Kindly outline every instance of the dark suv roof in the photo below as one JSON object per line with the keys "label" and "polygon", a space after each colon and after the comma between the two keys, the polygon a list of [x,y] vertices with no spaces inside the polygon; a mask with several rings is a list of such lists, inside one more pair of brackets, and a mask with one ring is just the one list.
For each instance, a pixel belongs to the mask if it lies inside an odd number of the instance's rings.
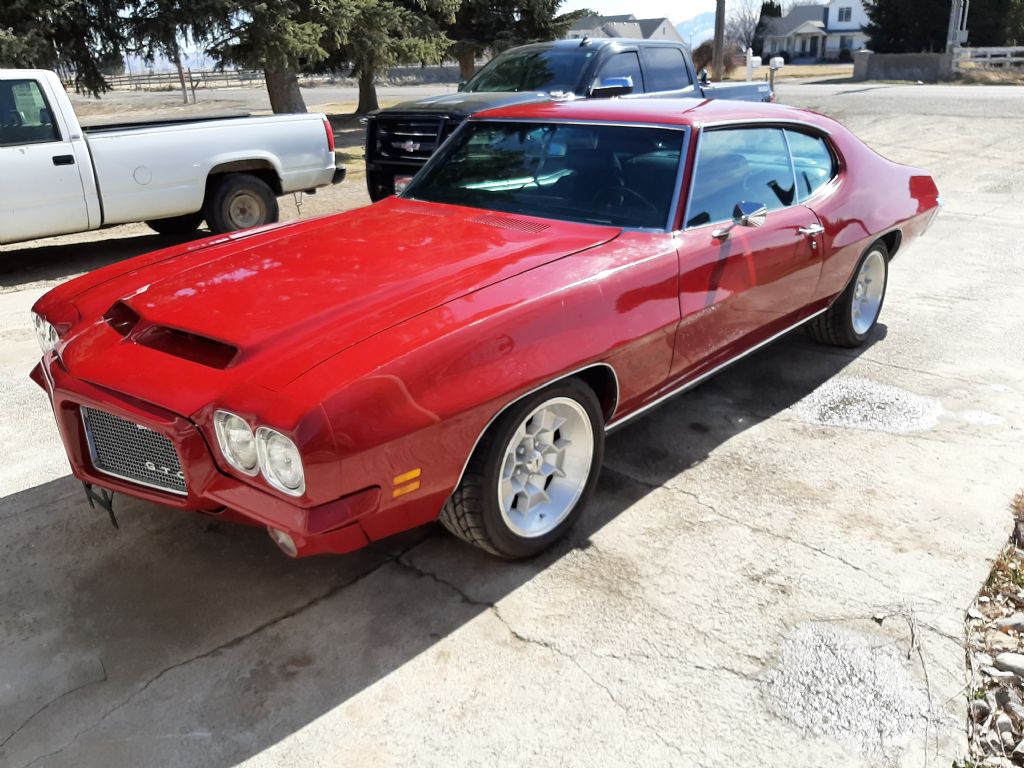
{"label": "dark suv roof", "polygon": [[688,50],[686,45],[677,41],[628,38],[616,38],[599,38],[567,39],[527,44],[507,50],[528,50],[537,51],[553,49],[592,48],[601,48],[612,45],[631,46],[664,46],[680,48]]}

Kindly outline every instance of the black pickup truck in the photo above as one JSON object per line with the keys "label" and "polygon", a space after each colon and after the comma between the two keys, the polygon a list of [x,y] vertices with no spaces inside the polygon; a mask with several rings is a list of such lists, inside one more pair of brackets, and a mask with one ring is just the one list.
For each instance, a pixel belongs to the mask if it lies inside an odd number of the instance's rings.
{"label": "black pickup truck", "polygon": [[455,93],[409,101],[371,113],[366,126],[366,175],[369,194],[374,202],[394,193],[396,177],[412,176],[467,116],[485,109],[547,98],[668,97],[718,98],[769,102],[774,98],[767,82],[708,84],[697,77],[687,48],[679,43],[648,40],[583,38],[526,45],[508,50],[493,59]]}

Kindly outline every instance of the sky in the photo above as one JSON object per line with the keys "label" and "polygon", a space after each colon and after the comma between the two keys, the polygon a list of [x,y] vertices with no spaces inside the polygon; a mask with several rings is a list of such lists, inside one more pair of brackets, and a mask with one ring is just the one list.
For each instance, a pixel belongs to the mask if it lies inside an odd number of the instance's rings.
{"label": "sky", "polygon": [[674,23],[685,21],[705,11],[715,11],[715,0],[630,0],[626,2],[622,0],[567,0],[558,8],[562,13],[583,8],[588,8],[601,15],[622,15],[631,13],[638,18],[650,18],[667,17]]}

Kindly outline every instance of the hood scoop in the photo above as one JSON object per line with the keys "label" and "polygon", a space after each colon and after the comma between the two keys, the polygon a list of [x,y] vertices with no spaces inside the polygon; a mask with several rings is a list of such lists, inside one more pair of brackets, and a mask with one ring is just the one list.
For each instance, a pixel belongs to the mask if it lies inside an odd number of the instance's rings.
{"label": "hood scoop", "polygon": [[497,214],[486,213],[467,219],[471,222],[485,225],[502,229],[534,234],[541,232],[550,228],[550,225],[540,222],[514,218]]}
{"label": "hood scoop", "polygon": [[211,338],[174,328],[156,324],[145,324],[139,314],[124,302],[118,300],[103,316],[104,321],[119,334],[134,343],[183,359],[216,369],[224,369],[230,366],[237,358],[239,351],[237,347]]}

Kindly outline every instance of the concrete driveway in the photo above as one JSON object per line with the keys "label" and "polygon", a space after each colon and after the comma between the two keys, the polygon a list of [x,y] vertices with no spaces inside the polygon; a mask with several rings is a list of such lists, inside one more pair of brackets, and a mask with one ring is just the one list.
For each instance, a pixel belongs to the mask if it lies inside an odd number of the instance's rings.
{"label": "concrete driveway", "polygon": [[[0,248],[0,707],[0,764],[9,766],[564,765],[737,766],[948,765],[962,744],[965,686],[962,617],[1011,527],[1006,503],[1023,484],[1024,260],[1017,219],[1023,202],[1024,96],[1018,88],[783,85],[782,100],[835,114],[892,159],[924,165],[935,172],[947,206],[929,235],[894,261],[882,324],[870,345],[853,353],[817,346],[797,332],[610,437],[599,492],[569,540],[545,558],[517,565],[495,561],[430,527],[346,557],[289,562],[260,530],[222,525],[119,497],[119,531],[84,503],[80,486],[69,477],[44,396],[25,378],[38,352],[25,313],[44,289],[80,262],[51,249],[54,269],[39,267],[29,249]],[[88,259],[110,259],[104,243]]]}

